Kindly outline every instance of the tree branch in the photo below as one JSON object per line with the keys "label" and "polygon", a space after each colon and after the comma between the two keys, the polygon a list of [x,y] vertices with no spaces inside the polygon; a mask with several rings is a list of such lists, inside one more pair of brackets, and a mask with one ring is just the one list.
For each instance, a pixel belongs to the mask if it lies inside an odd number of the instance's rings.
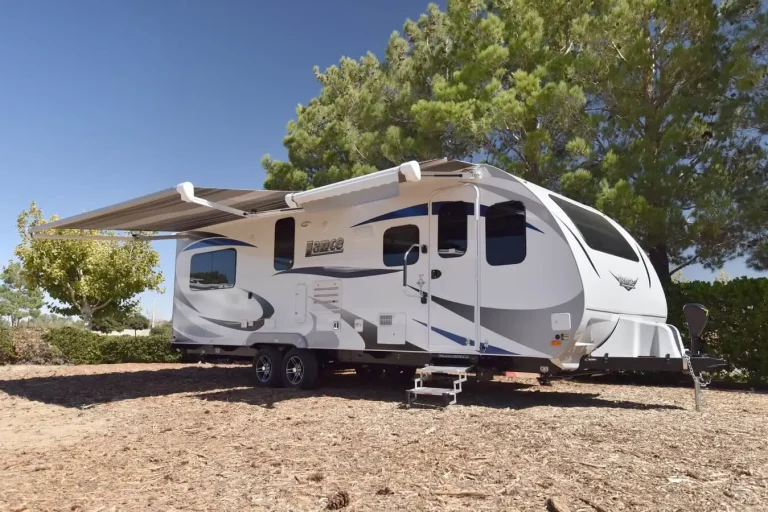
{"label": "tree branch", "polygon": [[618,47],[613,40],[611,40],[611,44],[614,49],[617,53],[621,60],[627,63],[627,61],[626,59]]}
{"label": "tree branch", "polygon": [[99,310],[102,309],[111,303],[112,299],[112,298],[108,299],[104,302],[104,303],[94,307],[92,310],[92,313],[94,313]]}
{"label": "tree branch", "polygon": [[699,255],[694,256],[678,266],[672,270],[670,270],[670,275],[672,275],[693,263],[697,260],[699,259]]}

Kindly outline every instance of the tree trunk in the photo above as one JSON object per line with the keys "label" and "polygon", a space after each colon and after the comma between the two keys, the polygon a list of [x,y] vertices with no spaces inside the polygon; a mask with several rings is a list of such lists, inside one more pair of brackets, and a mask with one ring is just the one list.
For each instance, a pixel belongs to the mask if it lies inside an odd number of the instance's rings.
{"label": "tree trunk", "polygon": [[666,290],[671,282],[671,277],[669,265],[669,259],[666,244],[660,243],[650,249],[649,254],[649,259],[661,282],[663,288]]}
{"label": "tree trunk", "polygon": [[92,330],[93,314],[90,308],[85,307],[81,311],[81,316],[83,320],[85,330]]}

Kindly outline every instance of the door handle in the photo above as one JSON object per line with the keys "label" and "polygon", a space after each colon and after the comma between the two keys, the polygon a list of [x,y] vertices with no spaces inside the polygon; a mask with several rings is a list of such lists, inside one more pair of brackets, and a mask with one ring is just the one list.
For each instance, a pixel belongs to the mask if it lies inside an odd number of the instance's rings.
{"label": "door handle", "polygon": [[434,279],[435,279],[439,278],[442,274],[442,272],[441,271],[437,269],[433,269],[431,272],[431,278]]}

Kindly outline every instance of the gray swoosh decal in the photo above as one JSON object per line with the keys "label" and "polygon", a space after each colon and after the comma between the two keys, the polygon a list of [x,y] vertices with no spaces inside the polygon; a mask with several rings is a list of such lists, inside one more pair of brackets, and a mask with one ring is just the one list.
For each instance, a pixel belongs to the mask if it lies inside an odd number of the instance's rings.
{"label": "gray swoosh decal", "polygon": [[307,267],[295,268],[278,272],[273,275],[292,274],[303,274],[318,275],[336,278],[353,278],[368,277],[394,273],[403,271],[400,269],[363,268],[345,267],[327,267],[317,266],[315,267]]}
{"label": "gray swoosh decal", "polygon": [[220,335],[209,331],[199,326],[177,310],[174,314],[174,323],[176,327],[174,329],[177,333],[181,334],[177,327],[181,328],[186,335],[182,334],[181,338],[186,339],[186,336],[189,336],[214,339],[223,337]]}
{"label": "gray swoosh decal", "polygon": [[271,318],[275,312],[274,308],[271,303],[261,296],[252,291],[241,288],[246,293],[250,294],[250,297],[258,302],[263,311],[261,318],[258,320],[264,319]]}
{"label": "gray swoosh decal", "polygon": [[[582,290],[578,295],[568,301],[552,307],[532,310],[521,310],[481,307],[480,316],[481,326],[506,338],[524,345],[528,342],[552,335],[551,324],[551,313],[564,312],[584,311],[584,295]],[[471,322],[474,322],[474,308],[470,305],[463,304],[438,297],[432,295],[432,301]],[[578,326],[581,321],[581,312],[578,317],[573,319],[572,326]]]}
{"label": "gray swoosh decal", "polygon": [[199,312],[191,303],[183,293],[178,285],[178,281],[175,282],[174,289],[174,299],[178,300],[178,301],[191,309],[196,312]]}
{"label": "gray swoosh decal", "polygon": [[240,331],[255,331],[261,328],[264,324],[264,320],[262,319],[255,321],[252,326],[242,327],[241,322],[227,321],[209,318],[205,317],[200,317],[205,320],[220,326]]}

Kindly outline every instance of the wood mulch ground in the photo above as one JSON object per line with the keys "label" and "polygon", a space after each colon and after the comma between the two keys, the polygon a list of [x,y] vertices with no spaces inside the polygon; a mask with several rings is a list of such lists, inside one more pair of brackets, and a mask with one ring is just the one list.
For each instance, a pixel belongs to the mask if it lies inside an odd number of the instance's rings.
{"label": "wood mulch ground", "polygon": [[317,391],[266,390],[249,387],[247,367],[175,364],[59,367],[12,366],[0,368],[0,510],[325,510],[333,493],[346,492],[350,500],[343,510],[517,510],[544,511],[550,498],[571,511],[768,511],[768,394],[706,390],[704,412],[694,413],[691,389],[561,382],[543,388],[534,381],[469,383],[455,407],[403,409],[404,385],[363,384],[353,375],[336,375]]}

